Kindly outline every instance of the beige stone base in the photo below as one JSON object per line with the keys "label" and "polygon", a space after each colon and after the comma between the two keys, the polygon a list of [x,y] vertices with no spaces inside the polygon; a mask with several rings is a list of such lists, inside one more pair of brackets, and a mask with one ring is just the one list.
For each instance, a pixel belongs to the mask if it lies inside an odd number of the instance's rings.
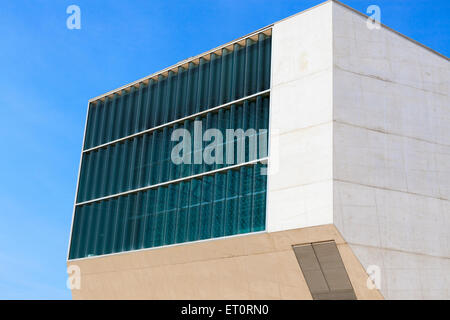
{"label": "beige stone base", "polygon": [[292,249],[292,245],[331,240],[335,240],[358,299],[383,299],[378,290],[369,290],[366,285],[367,275],[361,264],[333,225],[322,226],[271,233],[262,233],[153,249],[77,260],[67,263],[78,265],[81,270],[81,290],[72,290],[73,299],[312,299],[307,285]]}

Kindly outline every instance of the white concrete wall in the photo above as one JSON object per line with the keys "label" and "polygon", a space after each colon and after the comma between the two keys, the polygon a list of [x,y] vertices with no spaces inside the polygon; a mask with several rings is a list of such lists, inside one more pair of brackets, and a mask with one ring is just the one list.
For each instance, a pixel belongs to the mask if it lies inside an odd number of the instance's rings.
{"label": "white concrete wall", "polygon": [[381,268],[382,283],[381,291],[387,299],[450,299],[450,138],[449,61],[385,28],[378,30],[368,30],[365,18],[338,4],[333,3],[333,116],[334,122],[333,131],[334,223],[348,242],[364,266],[377,265]]}
{"label": "white concrete wall", "polygon": [[[272,41],[272,77],[270,135],[270,169],[276,170],[268,177],[268,203],[267,230],[270,232],[332,223],[333,215],[333,204],[332,189],[333,185],[332,164],[332,9],[330,2],[275,24],[273,28]],[[279,162],[275,164],[277,158]]]}

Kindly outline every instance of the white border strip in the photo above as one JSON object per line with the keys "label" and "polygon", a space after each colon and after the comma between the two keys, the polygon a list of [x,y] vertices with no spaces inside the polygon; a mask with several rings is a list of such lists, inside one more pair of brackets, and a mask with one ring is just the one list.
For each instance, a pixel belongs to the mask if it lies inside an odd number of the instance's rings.
{"label": "white border strip", "polygon": [[268,161],[268,157],[264,157],[256,160],[249,161],[247,162],[225,167],[210,171],[176,179],[152,185],[131,190],[119,193],[98,198],[78,203],[75,204],[75,207],[101,201],[126,195],[143,191],[156,188],[167,185],[181,182],[205,176],[214,174],[219,172],[226,171],[241,167],[246,166],[252,165],[260,162]]}
{"label": "white border strip", "polygon": [[220,109],[225,108],[234,104],[237,104],[254,98],[260,96],[270,93],[270,89],[268,89],[263,91],[223,104],[185,117],[148,129],[126,136],[88,149],[82,151],[82,153],[87,153],[97,149],[99,149],[107,146],[113,144],[136,137],[137,136],[143,135],[147,133],[167,127],[175,124],[181,122],[212,112],[216,111]]}

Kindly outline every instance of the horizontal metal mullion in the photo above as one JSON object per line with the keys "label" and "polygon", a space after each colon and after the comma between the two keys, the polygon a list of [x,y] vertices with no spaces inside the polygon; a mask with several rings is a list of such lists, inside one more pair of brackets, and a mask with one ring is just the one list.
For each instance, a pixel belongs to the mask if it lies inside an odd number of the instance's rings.
{"label": "horizontal metal mullion", "polygon": [[243,163],[221,168],[185,177],[156,184],[127,191],[111,195],[90,200],[74,204],[76,206],[80,206],[96,202],[98,202],[113,198],[115,198],[126,195],[139,192],[157,188],[163,186],[190,180],[204,176],[210,175],[224,171],[230,170],[241,167],[246,166],[253,165],[260,162],[268,161],[268,157],[258,159],[254,160]]}
{"label": "horizontal metal mullion", "polygon": [[117,139],[82,151],[83,153],[87,153],[92,151],[98,149],[130,139],[150,132],[182,122],[212,112],[216,111],[220,109],[225,108],[234,104],[240,103],[251,99],[259,96],[266,95],[270,92],[270,88],[266,90],[262,91],[242,98],[214,107],[210,109],[199,112],[167,123],[148,129]]}

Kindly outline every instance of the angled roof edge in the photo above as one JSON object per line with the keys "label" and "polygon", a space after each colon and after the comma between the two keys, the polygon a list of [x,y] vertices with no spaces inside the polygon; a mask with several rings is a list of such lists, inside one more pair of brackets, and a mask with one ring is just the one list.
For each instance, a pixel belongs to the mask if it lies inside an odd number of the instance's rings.
{"label": "angled roof edge", "polygon": [[[448,62],[449,58],[435,50],[411,38],[397,31],[382,23],[380,23],[381,26],[392,32],[412,42],[417,45],[418,45],[431,52],[447,60]],[[329,0],[326,2],[333,2],[357,14],[365,18],[369,18],[369,16],[345,4],[337,0]]]}
{"label": "angled roof edge", "polygon": [[[283,21],[287,20],[296,16],[314,9],[328,3],[332,2],[341,6],[365,18],[369,18],[369,16],[343,3],[337,0],[328,0],[326,1],[321,3],[317,5],[307,9],[285,18],[274,23],[272,24],[274,25]],[[397,31],[382,23],[380,23],[380,25],[388,30],[393,32],[398,35],[410,41],[443,58],[447,60],[448,62],[449,58],[435,50],[409,37]]]}
{"label": "angled roof edge", "polygon": [[[365,18],[370,18],[367,15],[337,0],[328,0],[304,10],[273,23],[243,36],[207,51],[181,61],[175,64],[156,72],[132,82],[122,86],[90,99],[89,98],[89,103],[102,99],[113,94],[140,84],[167,72],[180,66],[186,65],[190,62],[197,60],[210,54],[216,52],[248,38],[250,38],[261,33],[271,32],[272,27],[276,24],[297,16],[331,2],[335,3]],[[449,58],[435,50],[403,34],[393,29],[382,23],[380,25],[390,31],[400,36],[449,61]]]}

